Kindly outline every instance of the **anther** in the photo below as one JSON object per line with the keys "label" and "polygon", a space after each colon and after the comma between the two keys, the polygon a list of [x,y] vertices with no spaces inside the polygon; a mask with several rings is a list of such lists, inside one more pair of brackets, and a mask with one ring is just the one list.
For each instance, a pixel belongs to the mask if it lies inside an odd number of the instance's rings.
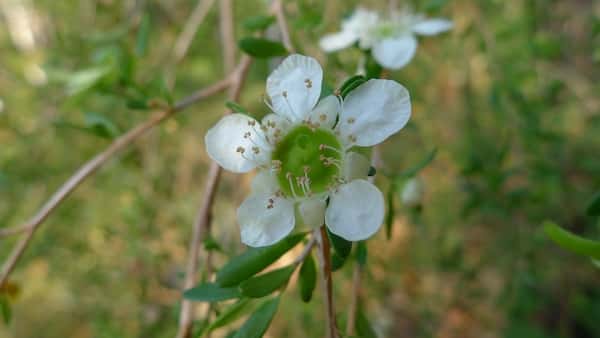
{"label": "anther", "polygon": [[243,154],[245,152],[245,148],[241,146],[239,146],[236,148],[236,152]]}
{"label": "anther", "polygon": [[326,114],[321,114],[320,113],[319,118],[321,122],[325,122],[327,118]]}
{"label": "anther", "polygon": [[283,91],[282,94],[283,97],[286,98],[287,98],[287,91]]}
{"label": "anther", "polygon": [[312,81],[309,79],[305,79],[304,82],[307,88],[312,88]]}
{"label": "anther", "polygon": [[255,146],[251,148],[253,149],[252,150],[254,154],[259,154],[260,152],[260,148],[256,146]]}
{"label": "anther", "polygon": [[256,122],[257,121],[252,120],[247,122],[249,126],[255,126]]}
{"label": "anther", "polygon": [[353,117],[349,118],[348,117],[347,122],[349,124],[353,124],[355,122],[355,118],[351,118]]}

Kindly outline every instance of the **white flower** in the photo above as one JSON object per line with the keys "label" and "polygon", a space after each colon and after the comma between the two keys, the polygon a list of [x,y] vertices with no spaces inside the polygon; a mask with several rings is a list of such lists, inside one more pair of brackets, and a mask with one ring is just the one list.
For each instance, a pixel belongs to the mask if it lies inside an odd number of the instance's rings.
{"label": "white flower", "polygon": [[347,20],[342,21],[342,31],[326,35],[320,41],[321,48],[326,52],[334,52],[351,46],[357,42],[359,47],[364,50],[370,50],[375,60],[382,66],[389,69],[399,69],[408,64],[416,52],[417,42],[416,35],[432,36],[450,30],[454,24],[450,20],[438,18],[427,19],[423,16],[405,12],[392,12],[388,18],[381,18],[378,13],[361,8],[358,8]]}
{"label": "white flower", "polygon": [[242,240],[245,244],[256,247],[270,245],[285,237],[294,229],[297,214],[305,225],[316,227],[326,224],[331,232],[351,241],[364,240],[378,231],[384,216],[384,199],[379,189],[365,179],[369,169],[369,161],[362,155],[350,149],[355,146],[366,147],[380,143],[401,129],[409,120],[411,107],[408,90],[392,80],[370,80],[351,92],[342,103],[337,96],[329,96],[319,100],[323,75],[321,67],[315,59],[300,55],[291,55],[284,60],[267,79],[267,92],[272,112],[259,122],[243,114],[228,114],[206,133],[205,142],[209,156],[226,170],[243,173],[258,167],[259,171],[253,181],[251,194],[240,206],[237,213]]}
{"label": "white flower", "polygon": [[409,207],[415,207],[420,205],[422,201],[423,195],[423,191],[424,189],[422,181],[417,177],[413,177],[405,183],[401,192],[401,200],[403,204]]}

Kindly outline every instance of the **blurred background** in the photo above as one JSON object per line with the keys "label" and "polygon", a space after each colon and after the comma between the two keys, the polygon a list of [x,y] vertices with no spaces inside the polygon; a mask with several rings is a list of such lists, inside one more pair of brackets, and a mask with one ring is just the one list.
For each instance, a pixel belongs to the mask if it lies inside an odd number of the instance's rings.
{"label": "blurred background", "polygon": [[[394,173],[409,169],[437,148],[436,158],[418,174],[424,188],[419,207],[411,207],[396,197],[391,239],[386,239],[384,230],[368,242],[369,255],[362,296],[364,312],[381,337],[456,337],[565,338],[600,337],[600,271],[585,258],[566,252],[547,239],[539,225],[547,218],[584,237],[600,238],[600,222],[584,214],[585,206],[600,185],[600,2],[587,0],[398,1],[430,16],[451,18],[456,25],[450,33],[421,39],[415,59],[405,68],[389,75],[410,89],[414,110],[410,125],[382,146],[384,172]],[[22,224],[79,166],[109,145],[111,140],[149,117],[153,111],[147,104],[175,101],[224,76],[217,2],[193,36],[186,51],[176,47],[189,16],[199,2],[188,0],[0,0],[0,228]],[[193,106],[153,130],[87,180],[43,225],[11,277],[10,322],[0,324],[0,337],[172,337],[176,332],[189,235],[201,198],[208,162],[202,136],[224,111],[224,94]],[[334,88],[355,71],[361,53],[351,50],[327,56],[318,50],[318,37],[338,30],[340,20],[357,5],[385,11],[389,1],[284,1],[294,43],[302,53],[317,57],[326,68],[326,82]],[[231,254],[243,251],[234,212],[246,193],[250,176],[223,175],[214,211],[213,237],[228,254],[214,253],[217,268]],[[325,324],[320,292],[309,305],[301,302],[293,279],[267,337],[320,337]],[[270,62],[258,60],[252,65],[240,102],[258,117],[268,113],[262,102]],[[268,1],[238,0],[233,2],[237,39],[250,34],[241,22],[250,15],[267,14]],[[340,314],[348,307],[353,265],[347,264],[334,274],[335,301]],[[16,240],[16,236],[0,239],[0,258],[5,259]],[[385,193],[390,183],[380,174],[376,180]],[[213,337],[225,336],[228,330],[220,330]]]}

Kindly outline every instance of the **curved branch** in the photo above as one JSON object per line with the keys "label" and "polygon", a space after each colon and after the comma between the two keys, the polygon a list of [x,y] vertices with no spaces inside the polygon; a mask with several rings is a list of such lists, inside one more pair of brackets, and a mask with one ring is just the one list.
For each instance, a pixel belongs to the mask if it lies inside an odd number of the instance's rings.
{"label": "curved branch", "polygon": [[0,286],[5,282],[28,245],[33,235],[38,228],[59,205],[85,180],[117,153],[132,143],[149,130],[175,114],[176,113],[199,101],[222,91],[229,87],[231,81],[231,77],[226,78],[194,94],[178,103],[171,109],[154,114],[146,121],[133,128],[110,144],[108,148],[90,160],[77,170],[51,197],[29,221],[14,233],[25,232],[25,234],[14,247],[10,255],[2,267],[0,274]]}

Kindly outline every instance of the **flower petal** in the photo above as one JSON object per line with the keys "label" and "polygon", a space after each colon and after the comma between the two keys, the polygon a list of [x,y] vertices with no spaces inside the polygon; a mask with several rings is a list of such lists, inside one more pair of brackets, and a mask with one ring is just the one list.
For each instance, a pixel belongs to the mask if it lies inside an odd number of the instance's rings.
{"label": "flower petal", "polygon": [[[240,206],[237,211],[237,215],[241,230],[241,239],[243,243],[253,247],[258,247],[267,246],[275,243],[282,239],[292,231],[295,223],[294,206],[293,201],[282,198],[278,198],[270,194],[253,194],[248,197]],[[270,201],[274,201],[269,209]]]}
{"label": "flower petal", "polygon": [[298,54],[294,54],[286,58],[270,75],[267,80],[267,94],[269,95],[275,113],[285,117],[292,122],[300,122],[309,114],[317,102],[320,96],[323,73],[321,67],[315,58],[303,56]]}
{"label": "flower petal", "polygon": [[269,140],[273,145],[282,137],[283,137],[292,126],[290,122],[286,118],[276,114],[272,113],[267,115],[262,119],[261,124],[265,133]]}
{"label": "flower petal", "polygon": [[347,240],[352,241],[364,240],[370,237],[377,232],[383,222],[384,214],[384,200],[383,195],[379,189],[372,184],[365,180],[359,179],[346,184],[341,185],[336,192],[330,195],[330,200],[325,214],[326,224],[331,232]]}
{"label": "flower petal", "polygon": [[412,26],[412,31],[417,34],[427,36],[435,35],[449,30],[453,28],[453,22],[450,20],[438,18],[431,19],[427,19],[420,21],[416,23]]}
{"label": "flower petal", "polygon": [[411,112],[411,107],[409,94],[405,87],[392,80],[371,79],[354,90],[346,97],[338,125],[341,138],[346,145],[371,146],[382,142],[387,138],[401,129],[408,122]]}
{"label": "flower petal", "polygon": [[344,178],[349,181],[356,179],[363,179],[367,177],[369,171],[370,165],[370,161],[366,157],[359,153],[355,152],[347,152],[345,155],[342,169]]}
{"label": "flower petal", "polygon": [[301,202],[298,207],[299,212],[305,225],[311,228],[319,227],[324,224],[326,203],[324,199],[316,197],[317,198],[307,199]]}
{"label": "flower petal", "polygon": [[308,116],[308,119],[311,123],[320,125],[318,126],[323,128],[332,129],[336,121],[337,116],[341,111],[341,104],[338,98],[334,95],[330,95],[322,99]]}
{"label": "flower petal", "polygon": [[260,170],[254,177],[251,183],[251,188],[252,194],[273,194],[277,191],[279,187],[277,179],[275,174],[270,170]]}
{"label": "flower petal", "polygon": [[417,39],[412,35],[405,35],[395,38],[385,39],[374,44],[372,51],[373,56],[378,63],[385,68],[396,70],[401,68],[408,64],[415,54],[417,46]]}
{"label": "flower petal", "polygon": [[[232,114],[224,117],[214,126],[209,130],[205,136],[205,144],[208,155],[223,168],[230,171],[238,173],[248,172],[259,165],[267,163],[270,158],[270,145],[265,141],[264,134],[260,129],[258,122],[251,117],[241,114]],[[258,154],[251,150],[258,145],[260,148]],[[245,153],[241,154],[238,150],[243,148]],[[250,137],[243,137],[246,133],[250,133]]]}
{"label": "flower petal", "polygon": [[322,50],[327,53],[334,52],[351,46],[358,40],[358,36],[354,32],[347,30],[335,33],[328,34],[322,37],[319,42],[319,45]]}

